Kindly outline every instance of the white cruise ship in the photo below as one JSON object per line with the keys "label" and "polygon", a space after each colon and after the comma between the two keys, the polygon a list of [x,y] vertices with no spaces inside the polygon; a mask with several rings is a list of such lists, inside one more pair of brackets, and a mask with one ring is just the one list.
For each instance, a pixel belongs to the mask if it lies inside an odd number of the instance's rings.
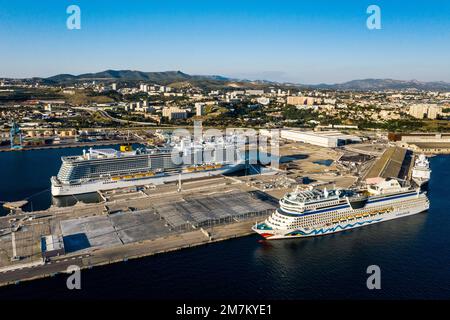
{"label": "white cruise ship", "polygon": [[[60,196],[81,194],[126,187],[162,184],[166,182],[192,178],[229,173],[243,168],[244,164],[239,149],[242,145],[238,143],[236,136],[231,135],[212,141],[202,141],[198,142],[182,140],[178,143],[164,148],[152,149],[143,148],[132,150],[130,146],[121,146],[120,150],[110,149],[94,149],[84,150],[82,155],[62,157],[62,164],[57,176],[51,177],[51,192],[53,196]],[[173,158],[173,154],[177,155],[177,162]]]}
{"label": "white cruise ship", "polygon": [[306,237],[324,235],[385,221],[399,218],[419,213],[429,209],[429,201],[425,193],[420,190],[402,186],[398,180],[392,179],[381,182],[377,185],[371,187],[365,192],[360,192],[349,190],[319,190],[315,189],[302,191],[298,190],[287,194],[280,200],[280,207],[268,218],[264,222],[255,224],[252,229],[266,239],[278,239],[300,237]]}
{"label": "white cruise ship", "polygon": [[420,187],[425,187],[427,184],[430,178],[431,174],[431,170],[429,166],[429,162],[425,155],[421,154],[420,154],[416,160],[412,172],[412,180]]}

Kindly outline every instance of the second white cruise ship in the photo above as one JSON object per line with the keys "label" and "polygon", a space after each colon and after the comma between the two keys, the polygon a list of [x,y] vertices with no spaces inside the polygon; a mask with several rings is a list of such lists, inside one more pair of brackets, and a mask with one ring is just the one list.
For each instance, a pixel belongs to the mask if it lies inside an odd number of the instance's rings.
{"label": "second white cruise ship", "polygon": [[268,218],[264,222],[255,224],[252,229],[266,239],[278,239],[324,235],[372,224],[412,215],[428,210],[429,202],[425,192],[402,185],[398,180],[390,179],[368,188],[368,194],[347,190],[299,190],[286,194],[280,201],[280,207]]}
{"label": "second white cruise ship", "polygon": [[[81,194],[126,187],[139,186],[154,184],[161,184],[165,182],[178,180],[179,178],[186,179],[228,173],[241,169],[245,165],[239,149],[242,145],[234,134],[214,141],[200,141],[182,140],[175,144],[162,148],[154,149],[140,148],[132,151],[130,146],[121,146],[121,150],[109,149],[94,149],[84,150],[82,155],[62,157],[62,164],[57,176],[51,177],[51,192],[53,196],[60,196]],[[173,161],[176,154],[177,161]]]}

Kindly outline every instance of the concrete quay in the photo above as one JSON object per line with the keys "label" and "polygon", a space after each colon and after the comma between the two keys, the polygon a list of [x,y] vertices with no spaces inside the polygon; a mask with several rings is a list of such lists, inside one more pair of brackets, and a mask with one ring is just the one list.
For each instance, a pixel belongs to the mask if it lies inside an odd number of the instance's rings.
{"label": "concrete quay", "polygon": [[[245,221],[234,223],[230,225],[217,226],[212,229],[205,229],[211,236],[211,238],[207,237],[201,230],[198,230],[140,242],[127,244],[122,246],[100,249],[84,254],[72,254],[56,258],[47,263],[43,264],[26,265],[20,269],[12,270],[0,271],[0,286],[14,284],[22,281],[26,281],[53,276],[60,273],[65,273],[70,265],[75,265],[83,269],[120,262],[143,257],[180,250],[245,236],[252,234],[251,227],[256,221]],[[265,219],[263,216],[258,219]]]}
{"label": "concrete quay", "polygon": [[[76,265],[82,269],[119,262],[142,257],[189,248],[252,234],[251,227],[256,220],[260,221],[270,214],[276,206],[276,199],[234,178],[222,177],[212,177],[184,183],[182,192],[177,192],[178,185],[174,184],[160,186],[142,191],[118,190],[103,193],[104,202],[91,204],[78,204],[72,207],[62,208],[51,207],[47,210],[35,212],[22,212],[0,218],[0,286],[46,277],[65,272],[69,266]],[[42,236],[51,234],[64,239],[65,254],[49,258],[43,263],[40,243]]]}

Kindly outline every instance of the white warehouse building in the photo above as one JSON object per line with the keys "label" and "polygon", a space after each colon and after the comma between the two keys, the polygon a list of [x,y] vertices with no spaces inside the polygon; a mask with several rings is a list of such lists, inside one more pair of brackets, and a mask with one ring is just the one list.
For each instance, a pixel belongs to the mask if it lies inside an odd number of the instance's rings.
{"label": "white warehouse building", "polygon": [[335,131],[323,131],[319,132],[309,131],[303,131],[292,129],[282,129],[280,132],[280,137],[284,139],[311,144],[324,147],[336,147],[351,143],[361,142],[361,138],[353,135],[342,134],[341,132]]}

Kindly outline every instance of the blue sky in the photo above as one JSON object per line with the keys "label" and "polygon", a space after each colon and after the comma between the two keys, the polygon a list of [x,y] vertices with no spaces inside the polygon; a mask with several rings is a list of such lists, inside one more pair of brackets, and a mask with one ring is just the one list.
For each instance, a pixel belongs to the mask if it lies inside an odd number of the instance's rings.
{"label": "blue sky", "polygon": [[[226,0],[131,0],[44,0],[40,1],[0,0],[0,77],[49,76],[60,73],[76,74],[101,71],[107,69],[129,69],[145,71],[179,70],[192,74],[217,74],[242,78],[315,83],[324,82],[331,83],[364,78],[384,78],[450,81],[450,0],[418,0],[356,0],[352,1],[320,0]],[[366,8],[374,3],[381,8],[382,30],[370,30],[366,28]],[[67,30],[66,25],[66,8],[74,3],[81,8],[81,30]]]}

